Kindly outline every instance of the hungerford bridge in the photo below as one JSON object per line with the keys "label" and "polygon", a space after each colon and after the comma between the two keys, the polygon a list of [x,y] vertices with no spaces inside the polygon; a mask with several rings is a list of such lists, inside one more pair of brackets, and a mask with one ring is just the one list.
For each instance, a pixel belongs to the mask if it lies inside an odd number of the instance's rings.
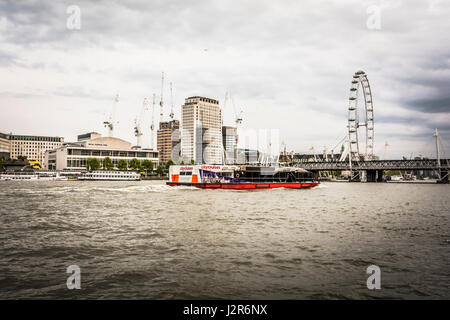
{"label": "hungerford bridge", "polygon": [[317,173],[321,171],[332,171],[345,170],[352,171],[352,175],[351,180],[360,182],[365,175],[367,182],[383,182],[383,171],[388,170],[401,171],[424,170],[436,170],[440,177],[439,182],[449,183],[450,159],[444,159],[439,161],[435,159],[425,159],[423,160],[378,160],[356,161],[343,161],[329,162],[325,161],[313,162],[307,162],[301,163],[301,167],[309,171]]}
{"label": "hungerford bridge", "polygon": [[[350,181],[383,182],[383,171],[388,170],[402,171],[417,170],[433,170],[437,172],[439,177],[438,182],[449,183],[450,159],[440,159],[440,144],[438,130],[435,131],[436,145],[436,159],[406,160],[374,160],[373,150],[374,142],[374,128],[373,105],[371,90],[367,76],[364,71],[359,71],[354,74],[351,84],[348,111],[348,131],[344,150],[340,156],[339,160],[306,162],[301,162],[298,165],[307,170],[314,172],[319,176],[319,172],[344,170],[351,171],[351,176]],[[358,100],[364,100],[364,110],[358,110]],[[365,146],[363,151],[360,147],[361,136],[365,137]],[[365,116],[363,122],[360,121],[360,113]]]}

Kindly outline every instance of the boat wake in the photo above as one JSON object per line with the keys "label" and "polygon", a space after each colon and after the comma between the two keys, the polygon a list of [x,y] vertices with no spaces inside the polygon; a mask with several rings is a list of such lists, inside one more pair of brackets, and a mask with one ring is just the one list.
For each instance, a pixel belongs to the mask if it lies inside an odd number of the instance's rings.
{"label": "boat wake", "polygon": [[92,192],[109,193],[146,193],[148,192],[157,193],[174,191],[193,190],[198,190],[195,188],[184,186],[175,188],[164,184],[159,184],[157,185],[138,185],[110,187],[96,186],[60,186],[35,190],[31,189],[26,189],[24,188],[11,190],[12,194],[22,193],[23,194],[37,194],[41,195],[46,194],[55,194],[78,193],[88,193]]}
{"label": "boat wake", "polygon": [[313,188],[314,189],[324,189],[329,188],[328,186],[322,183],[320,183],[320,184]]}

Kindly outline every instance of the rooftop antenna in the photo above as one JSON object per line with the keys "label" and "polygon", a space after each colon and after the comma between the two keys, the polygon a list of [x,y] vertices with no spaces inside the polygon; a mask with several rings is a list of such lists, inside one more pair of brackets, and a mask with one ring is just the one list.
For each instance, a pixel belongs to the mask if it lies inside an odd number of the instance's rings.
{"label": "rooftop antenna", "polygon": [[173,98],[173,95],[172,82],[170,82],[170,86],[171,102],[171,112],[169,116],[170,116],[171,120],[173,120],[174,116]]}
{"label": "rooftop antenna", "polygon": [[160,105],[160,122],[164,121],[163,120],[163,95],[164,79],[164,72],[162,72],[161,84],[161,88]]}
{"label": "rooftop antenna", "polygon": [[119,100],[119,95],[117,94],[114,99],[112,110],[107,120],[103,122],[105,128],[106,127],[108,130],[108,135],[109,137],[113,137],[114,129],[114,125],[119,122],[115,122],[115,114],[117,106],[117,104]]}
{"label": "rooftop antenna", "polygon": [[154,93],[153,92],[152,110],[152,116],[151,131],[151,145],[150,147],[153,151],[154,149],[154,139],[155,121],[155,110],[156,98],[156,94]]}

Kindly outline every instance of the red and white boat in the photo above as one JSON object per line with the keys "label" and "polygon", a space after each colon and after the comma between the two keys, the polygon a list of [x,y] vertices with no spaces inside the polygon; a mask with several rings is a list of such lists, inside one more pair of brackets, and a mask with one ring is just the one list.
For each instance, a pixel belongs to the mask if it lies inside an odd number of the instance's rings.
{"label": "red and white boat", "polygon": [[169,167],[169,181],[166,183],[170,186],[191,186],[208,189],[260,189],[283,188],[298,189],[311,188],[318,185],[313,173],[300,168],[271,166],[213,165],[175,165]]}

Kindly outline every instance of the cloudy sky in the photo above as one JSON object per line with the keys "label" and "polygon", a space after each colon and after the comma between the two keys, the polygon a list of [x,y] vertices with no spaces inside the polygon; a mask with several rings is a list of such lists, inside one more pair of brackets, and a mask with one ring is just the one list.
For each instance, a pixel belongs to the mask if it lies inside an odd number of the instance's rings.
{"label": "cloudy sky", "polygon": [[[383,157],[385,141],[390,145],[386,150],[389,157],[432,154],[434,150],[432,135],[435,127],[439,128],[444,145],[449,145],[450,133],[450,1],[359,1],[260,1],[199,1],[45,1],[0,1],[0,132],[26,134],[63,136],[68,141],[75,140],[77,134],[93,131],[106,133],[102,123],[111,109],[115,94],[119,94],[116,136],[133,142],[133,120],[139,114],[144,97],[159,96],[162,70],[166,75],[165,98],[167,115],[170,111],[169,81],[173,83],[175,114],[178,119],[185,96],[202,95],[217,99],[223,104],[225,92],[231,92],[237,109],[243,111],[243,128],[278,129],[289,150],[308,152],[312,145],[317,150],[333,147],[345,135],[350,82],[355,71],[364,70],[368,75],[373,94],[375,122],[375,153]],[[70,5],[76,5],[80,10],[80,29],[67,28],[75,25]],[[233,106],[229,103],[224,109],[225,123],[232,123],[234,116]],[[150,112],[143,123],[148,128]],[[143,138],[149,144],[149,135]]]}

